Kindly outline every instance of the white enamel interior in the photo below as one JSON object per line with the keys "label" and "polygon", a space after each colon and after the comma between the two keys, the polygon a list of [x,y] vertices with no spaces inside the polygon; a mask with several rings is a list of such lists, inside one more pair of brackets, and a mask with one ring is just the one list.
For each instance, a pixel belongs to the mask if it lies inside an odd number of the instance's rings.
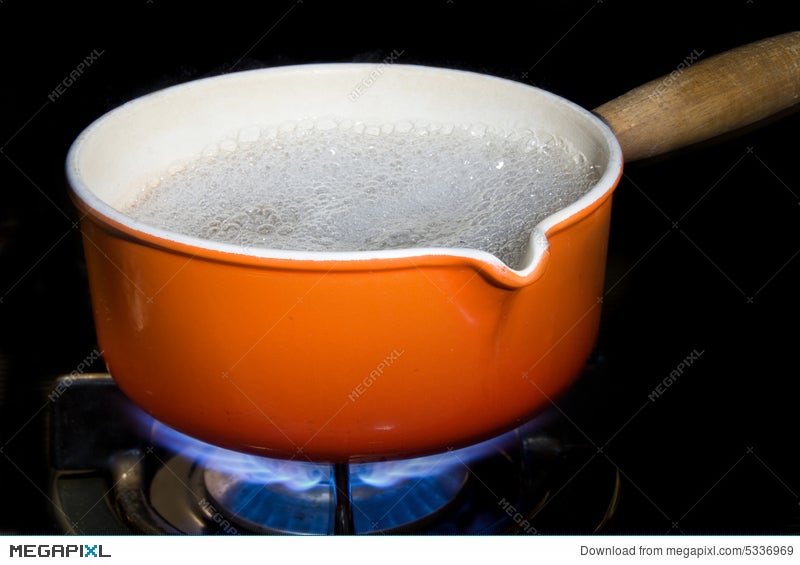
{"label": "white enamel interior", "polygon": [[349,252],[308,252],[251,248],[203,240],[142,224],[119,212],[144,186],[176,165],[194,160],[210,147],[246,128],[279,125],[283,122],[332,118],[378,125],[396,122],[485,125],[509,130],[523,128],[566,140],[604,171],[599,181],[581,199],[551,215],[535,227],[522,268],[513,271],[523,276],[533,271],[547,246],[544,234],[552,226],[591,204],[612,189],[620,171],[623,155],[611,130],[590,112],[558,96],[521,83],[475,73],[420,66],[356,64],[323,64],[271,68],[223,75],[182,84],[131,101],[96,120],[74,142],[67,159],[67,177],[76,196],[99,213],[130,228],[168,240],[233,254],[301,260],[357,260],[443,254],[470,257],[489,263],[502,264],[493,254],[471,249],[420,248]]}

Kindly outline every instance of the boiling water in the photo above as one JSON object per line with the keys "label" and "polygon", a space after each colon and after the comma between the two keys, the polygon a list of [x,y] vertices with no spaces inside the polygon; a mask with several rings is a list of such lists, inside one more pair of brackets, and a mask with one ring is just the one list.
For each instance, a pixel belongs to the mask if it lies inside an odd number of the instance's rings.
{"label": "boiling water", "polygon": [[297,251],[354,251],[419,247],[475,248],[491,253],[513,268],[520,265],[532,228],[547,216],[575,201],[597,181],[601,171],[561,141],[528,131],[498,132],[481,127],[441,126],[402,124],[375,126],[330,120],[287,124],[277,128],[251,128],[212,147],[201,159],[166,174],[144,190],[124,212],[145,223],[196,237],[244,246]]}

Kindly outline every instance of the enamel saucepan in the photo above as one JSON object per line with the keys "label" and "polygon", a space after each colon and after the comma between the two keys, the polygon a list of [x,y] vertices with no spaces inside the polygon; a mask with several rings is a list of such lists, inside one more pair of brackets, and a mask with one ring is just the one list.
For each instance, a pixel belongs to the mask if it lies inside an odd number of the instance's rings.
{"label": "enamel saucepan", "polygon": [[[386,65],[376,74],[372,65],[334,64],[272,68],[225,75],[183,84],[136,99],[98,119],[79,136],[68,154],[67,177],[80,215],[97,335],[108,370],[126,395],[157,419],[192,436],[227,448],[273,457],[339,462],[415,456],[470,444],[514,428],[550,404],[578,376],[598,334],[612,193],[620,178],[623,161],[654,155],[750,124],[793,105],[800,95],[800,32],[759,42],[699,63],[644,86],[592,112],[545,91],[492,76],[421,66]],[[420,248],[353,252],[309,252],[248,248],[198,239],[134,221],[120,210],[146,183],[242,127],[329,116],[367,123],[430,122],[526,128],[565,139],[603,171],[600,180],[573,203],[550,215],[534,228],[523,264],[513,269],[486,252],[469,249]],[[370,76],[368,87],[351,93]]]}

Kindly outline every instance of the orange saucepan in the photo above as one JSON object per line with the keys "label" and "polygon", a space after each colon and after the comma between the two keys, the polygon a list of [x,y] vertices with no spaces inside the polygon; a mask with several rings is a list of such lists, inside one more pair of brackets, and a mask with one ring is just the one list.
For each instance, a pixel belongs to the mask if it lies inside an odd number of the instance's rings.
{"label": "orange saucepan", "polygon": [[[180,85],[135,100],[98,119],[76,141],[68,154],[67,175],[80,216],[98,340],[111,376],[132,400],[162,422],[193,436],[228,448],[273,457],[340,462],[414,456],[466,445],[516,427],[549,404],[579,374],[596,338],[600,316],[612,193],[622,172],[622,150],[612,130],[595,115],[555,95],[515,82],[462,71],[395,65],[382,68],[378,77],[368,65],[335,64],[274,68],[230,74]],[[433,122],[527,129],[566,140],[603,171],[600,179],[579,199],[548,217],[533,230],[523,266],[513,269],[486,252],[468,249],[415,249],[347,252],[302,252],[249,248],[197,239],[139,223],[120,211],[149,181],[241,128],[331,116],[363,123]],[[626,109],[602,112],[615,130],[626,131]],[[778,47],[769,44],[759,49],[773,54]],[[370,76],[369,87],[351,93]],[[796,34],[780,40],[798,43]]]}

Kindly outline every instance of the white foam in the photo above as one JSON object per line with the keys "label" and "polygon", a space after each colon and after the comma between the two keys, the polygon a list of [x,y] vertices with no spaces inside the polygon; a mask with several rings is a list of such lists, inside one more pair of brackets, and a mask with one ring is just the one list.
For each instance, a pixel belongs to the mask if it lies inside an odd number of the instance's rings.
{"label": "white foam", "polygon": [[420,247],[472,248],[490,252],[514,269],[522,261],[532,228],[547,216],[579,199],[603,173],[561,140],[529,131],[497,132],[483,125],[411,124],[368,124],[327,119],[316,122],[306,121],[256,129],[252,126],[214,145],[222,151],[207,151],[193,163],[183,164],[142,189],[140,198],[123,211],[141,222],[187,235],[250,247],[304,251],[358,251]]}

